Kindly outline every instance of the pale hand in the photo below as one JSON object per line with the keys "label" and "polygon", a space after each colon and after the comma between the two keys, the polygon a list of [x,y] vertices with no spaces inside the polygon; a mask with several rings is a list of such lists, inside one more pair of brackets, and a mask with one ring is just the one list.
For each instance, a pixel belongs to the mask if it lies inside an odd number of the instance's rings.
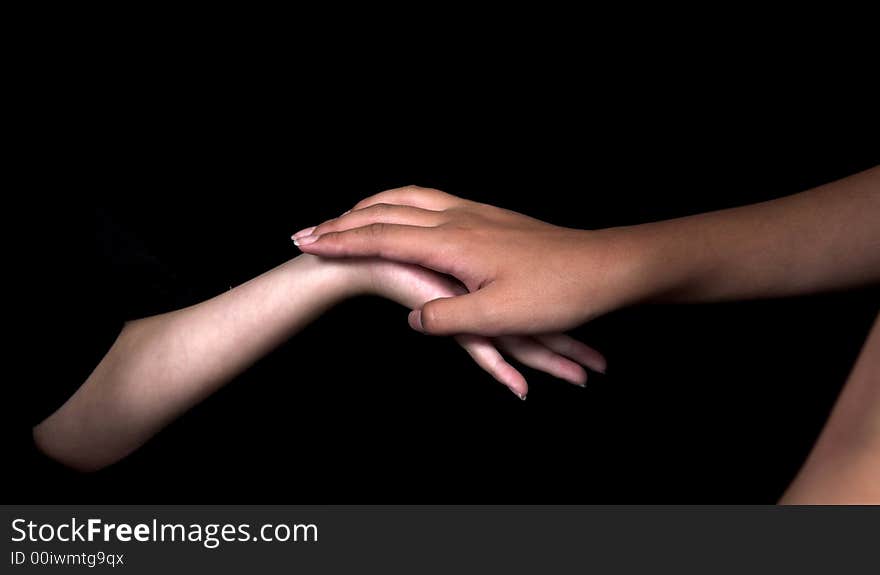
{"label": "pale hand", "polygon": [[[526,397],[528,386],[524,376],[503,357],[502,352],[528,366],[582,387],[587,379],[587,374],[582,365],[599,372],[604,372],[607,363],[601,353],[566,335],[557,333],[531,337],[514,335],[492,338],[474,335],[457,335],[455,339],[469,354],[478,365],[522,399]],[[452,279],[415,265],[408,265],[372,258],[362,259],[340,260],[360,285],[359,292],[379,295],[397,302],[411,309],[417,309],[426,302],[440,298],[454,297],[466,293],[465,288]]]}

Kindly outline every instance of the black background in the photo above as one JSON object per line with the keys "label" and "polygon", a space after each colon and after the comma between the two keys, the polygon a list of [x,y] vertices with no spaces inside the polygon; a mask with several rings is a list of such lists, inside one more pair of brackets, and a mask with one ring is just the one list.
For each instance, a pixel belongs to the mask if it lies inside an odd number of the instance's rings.
{"label": "black background", "polygon": [[[53,50],[18,88],[28,104],[20,116],[30,125],[18,148],[32,168],[25,190],[36,201],[24,216],[32,231],[23,246],[50,244],[52,257],[35,248],[31,262],[51,272],[54,258],[76,261],[45,223],[62,216],[52,198],[75,202],[100,198],[201,297],[209,297],[298,254],[289,234],[344,212],[360,198],[386,188],[414,183],[511,208],[562,225],[593,228],[655,220],[784,196],[880,163],[871,93],[837,63],[804,58],[799,68],[788,54],[754,60],[688,50],[646,48],[626,57],[616,49],[570,44],[485,46],[479,54],[454,58],[440,47],[429,57],[403,59],[415,37],[407,33],[393,52],[369,56],[354,50],[328,61],[325,46],[291,48],[270,42],[221,50],[210,44],[159,54],[160,40],[123,56],[104,46],[83,56]],[[532,390],[524,403],[475,367],[452,341],[421,336],[407,329],[404,308],[366,297],[341,304],[124,461],[100,473],[80,477],[13,453],[3,471],[18,487],[12,498],[21,503],[159,502],[168,503],[770,503],[778,498],[808,453],[878,311],[876,289],[773,301],[691,306],[647,306],[615,312],[575,331],[575,335],[607,355],[608,376],[592,375],[586,391],[525,369]],[[64,373],[60,341],[36,336],[23,342],[32,354],[29,375],[10,387],[34,395]],[[52,334],[52,319],[36,323],[37,334]],[[50,286],[58,291],[77,278],[63,277]],[[20,434],[26,422],[10,417]]]}

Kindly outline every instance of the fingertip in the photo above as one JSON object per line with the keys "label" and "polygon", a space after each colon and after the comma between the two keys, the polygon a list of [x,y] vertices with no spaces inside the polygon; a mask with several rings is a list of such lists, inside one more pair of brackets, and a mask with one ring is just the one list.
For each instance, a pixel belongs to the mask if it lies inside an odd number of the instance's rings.
{"label": "fingertip", "polygon": [[318,226],[311,226],[295,233],[290,237],[295,242],[301,238],[311,235],[315,230]]}
{"label": "fingertip", "polygon": [[515,367],[504,361],[504,365],[499,367],[496,378],[509,389],[513,393],[522,400],[525,400],[529,390],[527,381],[523,375]]}
{"label": "fingertip", "polygon": [[582,358],[585,360],[578,362],[595,372],[605,375],[607,368],[607,360],[599,352],[595,352],[595,350],[591,350],[595,354]]}
{"label": "fingertip", "polygon": [[607,371],[607,360],[600,354],[601,361],[597,363],[597,368],[595,371],[604,375],[606,375]]}
{"label": "fingertip", "polygon": [[607,362],[604,356],[598,351],[580,341],[571,339],[571,357],[579,363],[596,372],[604,374],[607,367]]}
{"label": "fingertip", "polygon": [[529,391],[527,383],[524,377],[512,367],[518,377],[514,377],[507,381],[502,381],[507,388],[521,400],[525,400]]}
{"label": "fingertip", "polygon": [[[449,308],[447,305],[450,300],[456,300],[459,298],[444,298],[435,299],[425,303],[422,307],[418,315],[418,324],[422,332],[437,335],[451,335],[453,332],[446,327],[446,316]],[[456,330],[459,332],[465,332],[465,330]]]}
{"label": "fingertip", "polygon": [[571,376],[567,380],[571,383],[580,387],[585,387],[588,379],[588,374],[586,370],[579,366],[576,366],[576,368],[572,370]]}
{"label": "fingertip", "polygon": [[550,372],[560,379],[581,387],[585,387],[588,376],[587,371],[579,364],[561,355],[557,355],[555,362],[556,366]]}
{"label": "fingertip", "polygon": [[318,241],[322,236],[318,235],[309,235],[297,238],[296,236],[292,238],[294,245],[301,249],[314,243]]}

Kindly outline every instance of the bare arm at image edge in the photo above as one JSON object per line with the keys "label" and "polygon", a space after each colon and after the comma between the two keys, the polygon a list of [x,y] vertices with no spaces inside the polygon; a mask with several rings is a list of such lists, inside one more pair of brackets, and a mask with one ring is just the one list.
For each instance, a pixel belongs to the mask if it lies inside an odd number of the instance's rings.
{"label": "bare arm at image edge", "polygon": [[429,334],[477,333],[487,335],[559,331],[571,328],[617,308],[643,301],[699,302],[794,295],[861,286],[880,281],[880,166],[798,194],[762,203],[647,224],[587,231],[555,226],[518,213],[452,196],[438,190],[410,187],[386,191],[361,201],[351,212],[293,235],[301,251],[323,256],[374,256],[421,265],[455,276],[468,287],[470,294],[432,301],[410,315],[411,326]]}
{"label": "bare arm at image edge", "polygon": [[817,442],[803,467],[781,500],[782,504],[880,504],[880,317],[878,317],[842,392]]}

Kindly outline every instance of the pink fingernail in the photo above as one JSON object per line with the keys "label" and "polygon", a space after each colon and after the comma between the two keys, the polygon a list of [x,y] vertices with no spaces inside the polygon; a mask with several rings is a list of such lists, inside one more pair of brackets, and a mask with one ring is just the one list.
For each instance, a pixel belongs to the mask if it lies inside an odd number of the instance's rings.
{"label": "pink fingernail", "polygon": [[415,330],[420,332],[424,332],[424,330],[421,321],[421,310],[416,309],[411,311],[408,317],[408,321],[411,328]]}
{"label": "pink fingernail", "polygon": [[313,226],[302,230],[292,235],[291,239],[297,240],[303,237],[311,235],[314,230],[315,230],[317,226]]}
{"label": "pink fingernail", "polygon": [[525,401],[527,396],[526,394],[520,393],[516,391],[512,390],[511,390],[520,400]]}
{"label": "pink fingernail", "polygon": [[313,243],[317,241],[321,236],[319,235],[308,235],[297,239],[295,238],[293,241],[295,245],[299,247]]}

